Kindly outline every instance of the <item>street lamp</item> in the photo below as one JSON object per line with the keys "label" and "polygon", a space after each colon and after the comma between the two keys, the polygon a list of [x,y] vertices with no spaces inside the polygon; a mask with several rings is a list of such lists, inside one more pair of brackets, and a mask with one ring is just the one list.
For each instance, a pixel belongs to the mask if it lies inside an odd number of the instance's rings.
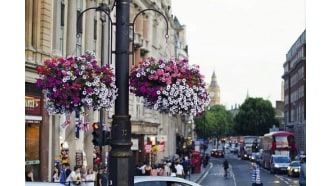
{"label": "street lamp", "polygon": [[[133,38],[132,42],[134,43],[134,24],[137,16],[149,10],[157,12],[165,19],[167,28],[165,37],[168,38],[168,23],[166,17],[160,11],[153,9],[146,9],[139,12],[134,18],[132,23],[129,22],[130,8],[130,0],[116,0],[115,4],[116,6],[116,22],[110,26],[116,26],[115,51],[109,50],[111,56],[113,52],[115,56],[115,70],[116,86],[118,89],[118,95],[115,101],[115,110],[112,121],[111,140],[110,144],[111,146],[111,150],[109,154],[108,164],[110,173],[109,185],[132,186],[134,185],[134,169],[133,154],[131,150],[132,143],[131,140],[131,128],[130,115],[128,114],[129,106],[129,54],[134,52],[129,50],[130,38],[130,27],[132,27],[133,33]],[[84,12],[91,9],[101,11],[108,15],[110,22],[110,11],[106,4],[101,3],[99,7],[86,9]],[[102,48],[103,53],[103,44],[101,44]],[[110,39],[110,47],[112,41]]]}
{"label": "street lamp", "polygon": [[203,133],[203,155],[205,155],[205,151],[206,151],[205,146],[204,142],[205,144],[206,132],[205,134],[206,128],[206,111],[204,111],[204,119],[203,117],[204,121],[203,124],[204,124],[203,128],[204,126]]}

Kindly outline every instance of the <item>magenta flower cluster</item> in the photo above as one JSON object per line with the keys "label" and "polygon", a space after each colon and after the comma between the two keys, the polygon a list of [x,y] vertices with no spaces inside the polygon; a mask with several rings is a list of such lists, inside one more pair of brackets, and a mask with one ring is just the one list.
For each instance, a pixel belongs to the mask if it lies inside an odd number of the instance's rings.
{"label": "magenta flower cluster", "polygon": [[189,65],[189,64],[187,59],[179,60],[175,60],[174,58],[157,60],[152,57],[150,57],[145,60],[140,62],[131,69],[129,78],[130,92],[140,97],[144,97],[144,106],[151,109],[172,114],[188,115],[192,115],[194,116],[203,112],[205,107],[209,106],[210,99],[209,94],[206,89],[206,84],[204,81],[204,76],[200,74],[199,66],[195,65]]}
{"label": "magenta flower cluster", "polygon": [[43,88],[46,99],[46,108],[49,114],[57,114],[70,113],[74,111],[80,110],[81,107],[84,106],[91,110],[98,110],[101,108],[108,110],[112,107],[117,96],[117,88],[115,84],[115,78],[113,70],[110,66],[99,66],[93,52],[87,51],[86,53],[78,57],[70,56],[66,58],[58,58],[46,59],[43,65],[37,66],[37,72],[40,77],[36,80],[36,85]]}

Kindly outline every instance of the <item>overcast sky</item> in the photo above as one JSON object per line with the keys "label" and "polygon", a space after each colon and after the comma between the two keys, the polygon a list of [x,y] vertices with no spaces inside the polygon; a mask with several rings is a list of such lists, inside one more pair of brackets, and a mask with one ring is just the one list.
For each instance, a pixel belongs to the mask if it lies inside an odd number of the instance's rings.
{"label": "overcast sky", "polygon": [[205,75],[206,82],[210,84],[212,72],[215,71],[220,89],[221,103],[230,109],[232,105],[238,104],[242,104],[248,92],[250,97],[260,97],[270,100],[275,107],[275,101],[281,99],[281,87],[283,71],[283,64],[286,59],[286,54],[290,48],[300,35],[306,29],[306,6],[304,0],[205,0],[201,1],[193,0],[172,0],[172,14],[177,17],[180,23],[186,26],[187,32],[187,42],[189,49],[189,61],[193,64],[199,64],[201,73]]}

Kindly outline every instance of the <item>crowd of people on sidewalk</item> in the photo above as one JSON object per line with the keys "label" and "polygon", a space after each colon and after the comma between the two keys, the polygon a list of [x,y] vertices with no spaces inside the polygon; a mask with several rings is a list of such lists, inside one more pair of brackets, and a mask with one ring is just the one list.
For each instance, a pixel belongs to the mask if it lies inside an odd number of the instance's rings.
{"label": "crowd of people on sidewalk", "polygon": [[[59,163],[54,165],[53,169],[52,178],[52,182],[57,182],[66,185],[94,186],[96,182],[98,186],[104,186],[108,185],[109,173],[106,166],[100,166],[103,168],[95,170],[91,168],[84,166],[74,166],[73,170],[70,169],[70,164],[66,163],[60,164]],[[155,164],[151,164],[147,162],[140,163],[136,165],[135,176],[171,176],[180,177],[185,179],[188,177],[190,180],[190,174],[194,173],[198,166],[201,166],[202,159],[198,160],[187,155],[181,155],[166,161],[162,163]],[[26,181],[34,181],[33,176],[33,170],[31,166],[26,166],[26,170],[25,173],[26,177]],[[209,157],[206,157],[207,164],[209,160]]]}
{"label": "crowd of people on sidewalk", "polygon": [[[100,170],[96,171],[91,168],[88,168],[84,166],[74,166],[73,170],[70,169],[70,164],[68,163],[65,163],[61,164],[57,164],[53,167],[52,182],[56,182],[60,183],[64,185],[77,186],[75,185],[84,186],[94,186],[96,182],[97,186],[108,186],[108,180],[109,174],[106,166],[103,166]],[[32,182],[34,181],[33,176],[33,168],[30,166],[26,166],[25,174],[26,176],[26,182]]]}
{"label": "crowd of people on sidewalk", "polygon": [[186,179],[193,171],[194,167],[196,166],[193,158],[189,158],[189,156],[180,156],[182,157],[171,159],[173,160],[168,160],[162,163],[155,164],[151,164],[147,162],[143,162],[136,165],[136,170],[135,175],[138,176],[172,176],[184,178]]}

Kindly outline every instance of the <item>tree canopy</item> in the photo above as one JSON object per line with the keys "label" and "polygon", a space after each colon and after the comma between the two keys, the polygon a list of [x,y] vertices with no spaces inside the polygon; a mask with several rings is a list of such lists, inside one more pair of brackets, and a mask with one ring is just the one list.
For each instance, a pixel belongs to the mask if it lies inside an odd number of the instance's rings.
{"label": "tree canopy", "polygon": [[201,138],[218,137],[231,135],[233,132],[233,124],[234,122],[232,114],[228,111],[226,110],[225,106],[221,105],[215,105],[210,108],[211,109],[205,111],[202,115],[195,117],[196,129],[197,135]]}
{"label": "tree canopy", "polygon": [[234,119],[234,126],[235,132],[239,135],[255,135],[260,136],[265,134],[269,132],[269,128],[270,128],[274,125],[278,127],[279,123],[275,116],[275,110],[272,106],[271,102],[262,98],[247,98],[240,108],[238,113]]}

